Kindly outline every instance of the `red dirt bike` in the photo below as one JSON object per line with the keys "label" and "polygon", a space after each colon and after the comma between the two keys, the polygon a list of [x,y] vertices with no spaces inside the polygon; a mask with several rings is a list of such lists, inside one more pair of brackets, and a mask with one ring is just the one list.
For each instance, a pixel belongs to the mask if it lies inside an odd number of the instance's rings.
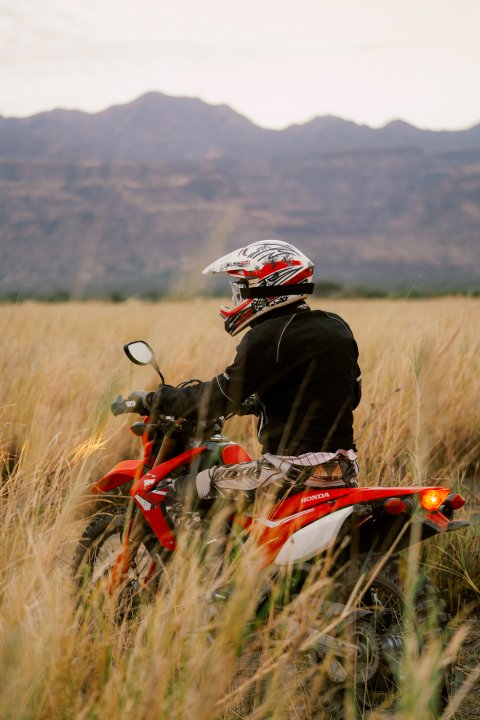
{"label": "red dirt bike", "polygon": [[[253,534],[262,551],[263,564],[290,576],[289,598],[301,592],[312,571],[326,556],[335,557],[335,567],[339,575],[333,599],[322,599],[319,613],[343,617],[360,574],[365,574],[380,561],[380,567],[363,588],[355,607],[340,624],[345,632],[332,635],[317,634],[313,649],[318,660],[330,657],[327,669],[332,683],[342,689],[349,680],[346,666],[354,668],[353,681],[362,706],[377,707],[396,689],[403,644],[404,599],[399,584],[398,553],[413,543],[467,526],[469,522],[453,519],[454,511],[464,505],[464,497],[444,487],[374,487],[315,489],[297,486],[273,505],[265,516],[236,515],[234,521],[246,537]],[[124,485],[129,488],[128,504],[108,505],[106,511],[97,513],[85,530],[76,551],[73,564],[74,575],[78,583],[93,588],[102,583],[107,593],[116,594],[120,615],[130,614],[145,588],[154,588],[176,547],[175,525],[165,504],[171,479],[217,465],[227,465],[253,460],[245,450],[221,434],[224,417],[200,423],[153,413],[130,427],[143,440],[143,459],[121,461],[92,487],[92,493],[107,496]],[[422,580],[415,592],[416,622],[421,623],[433,610],[438,625],[447,622],[444,606],[428,583]],[[152,350],[145,341],[136,341],[123,346],[129,359],[139,365],[151,364],[164,380]],[[114,414],[133,412],[137,402],[119,397],[111,404]]]}

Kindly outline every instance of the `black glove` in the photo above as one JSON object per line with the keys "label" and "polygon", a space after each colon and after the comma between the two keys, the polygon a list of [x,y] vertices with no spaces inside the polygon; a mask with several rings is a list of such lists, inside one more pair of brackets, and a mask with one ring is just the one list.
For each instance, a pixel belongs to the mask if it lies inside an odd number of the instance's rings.
{"label": "black glove", "polygon": [[256,395],[254,394],[248,397],[244,400],[240,406],[237,411],[237,415],[241,416],[248,415],[254,415],[259,416],[261,411],[259,402]]}
{"label": "black glove", "polygon": [[131,392],[127,399],[128,412],[137,413],[144,416],[149,415],[151,411],[151,406],[149,403],[150,397],[154,393],[138,390],[134,390],[136,391]]}
{"label": "black glove", "polygon": [[119,415],[127,412],[128,410],[125,399],[119,394],[111,403],[111,411],[114,416],[118,416]]}
{"label": "black glove", "polygon": [[[157,413],[169,415],[174,413],[170,409],[171,402],[172,390],[174,395],[178,390],[172,386],[163,383],[158,386],[157,390],[151,392],[146,400],[147,404]],[[168,399],[168,398],[170,398],[170,403]]]}
{"label": "black glove", "polygon": [[145,416],[150,414],[151,408],[148,403],[149,397],[154,394],[143,391],[133,391],[126,400],[120,394],[111,402],[111,411],[114,416],[127,413],[137,413]]}

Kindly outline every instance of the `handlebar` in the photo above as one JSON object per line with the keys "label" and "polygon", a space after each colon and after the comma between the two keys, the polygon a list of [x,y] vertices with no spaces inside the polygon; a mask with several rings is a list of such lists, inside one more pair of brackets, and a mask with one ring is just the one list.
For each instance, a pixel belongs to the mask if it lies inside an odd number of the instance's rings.
{"label": "handlebar", "polygon": [[[145,403],[145,399],[148,393],[141,391],[133,391],[128,399],[123,398],[120,394],[111,402],[111,412],[115,416],[127,413],[136,413],[145,415],[150,414],[151,410]],[[241,416],[250,414],[259,415],[259,406],[255,395],[247,397],[235,413],[231,413],[228,417],[232,415],[237,414]],[[220,420],[220,418],[199,422],[209,424],[215,420]],[[222,418],[224,420],[229,418]]]}
{"label": "handlebar", "polygon": [[[141,432],[132,431],[136,434],[142,435],[146,432],[159,432],[164,435],[172,436],[179,433],[183,435],[185,432],[187,436],[199,434],[202,437],[209,437],[213,434],[221,434],[225,418],[221,417],[209,420],[191,420],[179,418],[175,418],[171,416],[154,414],[149,420],[147,424],[142,423],[138,423],[142,428]],[[142,414],[142,407],[139,407],[139,397],[135,400],[131,399],[126,399],[119,395],[111,402],[111,410],[114,416],[116,416],[127,413],[137,413]],[[144,416],[148,412],[143,412]]]}

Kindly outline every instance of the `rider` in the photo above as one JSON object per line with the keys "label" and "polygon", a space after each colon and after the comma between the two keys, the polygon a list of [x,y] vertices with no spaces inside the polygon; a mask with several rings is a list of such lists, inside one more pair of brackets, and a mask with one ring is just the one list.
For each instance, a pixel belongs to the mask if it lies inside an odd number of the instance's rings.
{"label": "rider", "polygon": [[359,403],[361,392],[357,345],[350,328],[339,315],[321,310],[311,310],[305,300],[313,290],[313,263],[293,245],[277,240],[262,240],[238,249],[215,261],[203,270],[204,274],[226,273],[231,279],[233,308],[220,308],[226,331],[232,336],[249,327],[237,348],[233,363],[210,381],[179,388],[161,384],[154,397],[153,405],[164,414],[193,419],[206,419],[234,413],[250,395],[255,397],[255,414],[259,415],[258,431],[263,453],[257,461],[227,466],[217,466],[196,474],[195,485],[199,498],[221,496],[230,490],[248,491],[275,485],[320,488],[356,485],[358,469],[353,434],[353,410]]}

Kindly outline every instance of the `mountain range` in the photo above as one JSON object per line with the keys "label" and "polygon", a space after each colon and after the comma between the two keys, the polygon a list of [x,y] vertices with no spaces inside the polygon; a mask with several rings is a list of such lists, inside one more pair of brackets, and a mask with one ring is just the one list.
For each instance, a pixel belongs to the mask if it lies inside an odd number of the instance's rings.
{"label": "mountain range", "polygon": [[391,288],[413,286],[456,288],[478,287],[480,268],[480,124],[463,131],[427,131],[398,120],[378,129],[329,116],[279,130],[262,129],[227,106],[212,106],[200,100],[149,93],[135,101],[94,114],[65,110],[46,112],[27,118],[0,118],[0,296],[8,293],[43,294],[59,291],[80,296],[91,293],[165,291],[192,292],[203,288],[198,271],[215,257],[242,244],[266,237],[277,237],[298,244],[316,262],[318,278],[349,285],[362,283]]}

